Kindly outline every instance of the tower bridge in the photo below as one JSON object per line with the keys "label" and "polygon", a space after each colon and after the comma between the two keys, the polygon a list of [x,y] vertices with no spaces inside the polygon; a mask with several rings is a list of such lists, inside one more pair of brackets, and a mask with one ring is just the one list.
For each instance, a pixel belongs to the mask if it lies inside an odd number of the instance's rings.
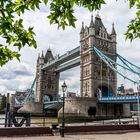
{"label": "tower bridge", "polygon": [[[80,97],[72,97],[66,98],[65,103],[65,113],[70,115],[87,116],[89,108],[92,107],[96,108],[96,116],[113,116],[117,115],[130,116],[130,108],[129,103],[135,103],[140,97],[131,96],[121,97],[117,96],[117,74],[123,77],[132,82],[136,83],[138,82],[121,74],[117,69],[117,66],[119,66],[126,70],[127,70],[135,74],[140,75],[139,72],[130,68],[129,64],[125,66],[119,65],[116,61],[118,57],[116,53],[116,49],[117,45],[116,39],[117,35],[113,23],[111,33],[108,33],[99,15],[98,14],[93,22],[93,17],[92,15],[89,27],[85,26],[83,22],[80,33],[80,46],[77,47],[67,52],[63,55],[56,58],[55,59],[52,52],[49,48],[45,55],[38,56],[36,70],[36,82],[35,99],[36,107],[38,103],[38,110],[42,111],[42,109],[46,110],[51,109],[56,109],[61,115],[61,110],[59,110],[62,106],[63,102],[61,101],[58,93],[59,89],[59,77],[61,72],[72,68],[80,65]],[[28,108],[29,109],[32,103],[23,105],[24,109]],[[121,60],[125,61],[120,55]],[[35,111],[35,107],[31,109]],[[130,62],[124,62],[125,64]]]}

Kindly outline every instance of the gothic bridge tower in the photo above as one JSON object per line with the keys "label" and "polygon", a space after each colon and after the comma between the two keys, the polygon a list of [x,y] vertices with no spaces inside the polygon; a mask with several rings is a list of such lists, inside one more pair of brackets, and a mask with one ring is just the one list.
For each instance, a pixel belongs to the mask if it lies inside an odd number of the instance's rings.
{"label": "gothic bridge tower", "polygon": [[45,70],[41,70],[41,66],[45,64],[54,59],[53,54],[52,56],[52,51],[49,49],[48,49],[44,57],[43,51],[41,56],[38,56],[36,70],[36,96],[37,102],[48,101],[53,101],[58,99],[59,82],[59,73],[56,72],[55,73],[53,69]]}
{"label": "gothic bridge tower", "polygon": [[80,57],[81,55],[80,66],[81,70],[80,74],[80,78],[81,86],[80,84],[81,90],[81,96],[84,97],[90,97],[94,99],[95,99],[96,104],[97,94],[100,90],[102,94],[103,95],[100,95],[106,97],[111,95],[116,94],[117,78],[115,73],[103,63],[99,57],[93,52],[93,48],[94,46],[100,50],[105,54],[115,61],[116,61],[116,55],[115,57],[116,47],[116,33],[114,28],[114,24],[113,23],[111,35],[108,33],[104,25],[103,24],[101,19],[99,15],[97,14],[96,18],[95,16],[95,21],[93,21],[93,16],[91,16],[91,21],[89,27],[85,26],[84,28],[84,23],[82,23],[82,26],[80,34]]}
{"label": "gothic bridge tower", "polygon": [[80,64],[81,68],[81,78],[80,76],[81,84],[81,96],[95,97],[96,98],[98,89],[102,90],[102,96],[107,96],[111,94],[116,94],[116,81],[117,83],[116,75],[111,69],[107,67],[93,51],[93,47],[95,46],[105,54],[115,61],[116,61],[116,55],[115,57],[116,47],[116,33],[114,27],[114,23],[113,25],[111,34],[108,33],[104,25],[103,24],[101,19],[99,15],[98,14],[95,18],[95,22],[93,22],[93,17],[92,15],[90,25],[89,27],[85,26],[82,24],[82,26],[80,34],[80,41],[81,51],[80,49],[81,60]]}

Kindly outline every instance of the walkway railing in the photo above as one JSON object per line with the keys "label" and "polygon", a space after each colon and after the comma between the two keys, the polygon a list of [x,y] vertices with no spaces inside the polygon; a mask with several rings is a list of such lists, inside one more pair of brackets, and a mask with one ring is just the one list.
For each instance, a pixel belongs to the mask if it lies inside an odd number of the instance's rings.
{"label": "walkway railing", "polygon": [[117,102],[122,103],[131,103],[129,102],[134,103],[136,103],[139,98],[140,100],[140,95],[139,97],[134,95],[130,96],[132,95],[128,96],[117,96],[103,97],[98,98],[98,101],[101,103],[115,103],[115,102],[119,103]]}
{"label": "walkway railing", "polygon": [[[31,117],[30,126],[31,127],[45,126],[49,127],[53,124],[58,124],[58,119],[56,118],[40,117]],[[4,118],[0,118],[0,128],[5,127],[5,118],[3,117]],[[16,118],[16,119],[18,123],[21,122],[22,118],[23,117],[20,117]],[[21,127],[26,127],[26,123],[25,121]],[[14,127],[16,126],[12,123],[10,127]]]}

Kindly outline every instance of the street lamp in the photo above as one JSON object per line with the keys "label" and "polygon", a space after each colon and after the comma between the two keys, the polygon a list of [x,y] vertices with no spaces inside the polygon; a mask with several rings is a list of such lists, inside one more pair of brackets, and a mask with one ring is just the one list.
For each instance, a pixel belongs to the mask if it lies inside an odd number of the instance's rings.
{"label": "street lamp", "polygon": [[66,93],[67,86],[65,82],[65,80],[62,86],[63,96],[63,104],[62,117],[62,122],[61,133],[61,137],[64,137],[64,132],[65,124],[64,111],[65,97],[65,91]]}
{"label": "street lamp", "polygon": [[138,111],[137,109],[138,113],[138,120],[139,130],[140,128],[140,108],[139,104],[140,106],[139,99],[139,95],[140,89],[140,85],[138,85],[137,90],[138,90],[137,95],[137,107]]}

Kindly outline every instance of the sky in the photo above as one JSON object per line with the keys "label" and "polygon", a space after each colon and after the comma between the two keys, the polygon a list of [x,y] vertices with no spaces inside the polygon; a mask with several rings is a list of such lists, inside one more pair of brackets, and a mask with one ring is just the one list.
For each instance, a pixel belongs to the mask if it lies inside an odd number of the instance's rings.
{"label": "sky", "polygon": [[[81,27],[82,20],[86,24],[84,25],[89,25],[92,13],[95,18],[97,12],[90,12],[86,9],[77,7],[75,7],[75,15],[77,19],[76,28],[68,27],[64,30],[59,29],[58,31],[57,25],[50,25],[47,17],[49,14],[49,10],[47,6],[41,5],[40,10],[32,11],[27,11],[22,16],[24,20],[24,25],[26,29],[30,26],[34,26],[34,32],[36,33],[37,49],[31,48],[27,46],[21,50],[21,55],[20,62],[15,59],[9,62],[4,66],[0,68],[0,93],[4,94],[5,93],[13,93],[16,91],[21,91],[30,88],[31,84],[35,78],[36,66],[36,61],[39,53],[42,53],[42,49],[46,54],[47,49],[50,47],[54,55],[61,55],[66,52],[78,46],[79,46],[79,34]],[[140,66],[140,59],[139,54],[140,50],[139,39],[133,40],[132,44],[129,40],[125,40],[124,32],[126,31],[129,21],[134,17],[135,13],[135,9],[130,10],[128,2],[122,1],[120,0],[116,2],[116,0],[107,0],[106,4],[102,8],[99,13],[106,28],[109,33],[111,32],[112,24],[113,23],[115,24],[115,28],[117,33],[117,51],[123,56],[129,60]],[[68,91],[72,91],[78,94],[80,93],[80,66],[75,68],[71,69],[61,73],[60,76],[60,93],[61,91],[61,86],[64,80],[68,86]],[[124,80],[119,78],[118,85],[122,83]]]}

